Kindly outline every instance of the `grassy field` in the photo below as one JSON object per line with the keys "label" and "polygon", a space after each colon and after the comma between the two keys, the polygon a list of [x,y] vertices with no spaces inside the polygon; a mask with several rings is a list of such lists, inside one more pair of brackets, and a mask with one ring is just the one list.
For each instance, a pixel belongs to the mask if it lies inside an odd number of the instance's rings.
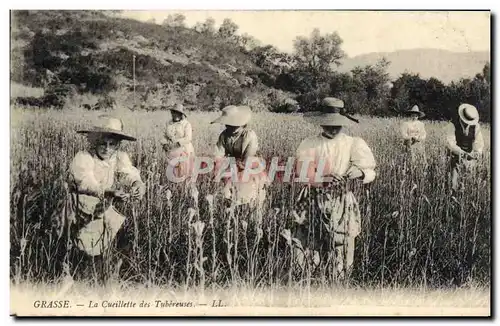
{"label": "grassy field", "polygon": [[[360,124],[349,129],[348,133],[363,137],[372,148],[377,162],[377,178],[368,190],[359,191],[362,216],[362,232],[357,239],[354,270],[349,284],[356,286],[385,288],[394,286],[424,288],[469,284],[477,284],[488,287],[490,278],[490,237],[491,209],[490,130],[488,125],[483,127],[486,144],[486,154],[475,174],[464,178],[464,189],[452,197],[448,180],[443,123],[426,122],[428,138],[425,144],[430,167],[415,166],[411,177],[403,172],[404,162],[399,137],[399,120],[362,117]],[[220,186],[205,178],[200,182],[198,199],[167,181],[166,174],[166,160],[159,141],[169,114],[162,112],[113,112],[123,119],[127,130],[139,137],[137,142],[123,144],[147,185],[147,196],[135,207],[127,206],[119,207],[128,218],[124,227],[132,248],[126,273],[119,282],[148,284],[153,287],[165,286],[198,287],[215,290],[235,286],[246,289],[281,288],[307,288],[327,287],[332,281],[329,271],[324,269],[290,273],[290,247],[281,235],[284,230],[293,230],[295,225],[288,211],[297,188],[290,184],[273,184],[270,189],[261,230],[251,230],[242,223],[243,216],[234,216],[232,221],[225,219],[218,204]],[[63,200],[63,174],[74,154],[85,147],[85,139],[74,132],[78,128],[87,126],[98,113],[70,110],[62,112],[11,109],[11,276],[15,284],[30,282],[45,284],[63,274],[63,241],[58,239],[59,213]],[[250,125],[259,137],[260,155],[266,158],[292,156],[301,140],[317,132],[315,127],[304,122],[300,116],[260,113],[255,115]],[[189,118],[193,127],[196,155],[210,155],[222,126],[209,123],[218,113],[190,113]],[[215,201],[214,209],[208,209],[206,197],[213,194]],[[203,232],[197,235],[192,225],[196,222],[204,224]]]}

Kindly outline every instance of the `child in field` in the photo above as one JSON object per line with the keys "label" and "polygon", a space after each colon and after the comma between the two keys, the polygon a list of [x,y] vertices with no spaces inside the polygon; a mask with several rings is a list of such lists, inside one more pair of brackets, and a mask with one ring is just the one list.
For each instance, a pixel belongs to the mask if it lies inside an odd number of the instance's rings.
{"label": "child in field", "polygon": [[126,218],[116,211],[113,204],[116,200],[141,199],[145,192],[145,186],[141,179],[139,170],[133,166],[127,154],[120,150],[120,145],[123,140],[133,141],[137,140],[123,131],[123,124],[120,119],[102,114],[97,123],[92,129],[77,131],[87,135],[89,147],[85,150],[79,151],[72,160],[69,171],[70,178],[69,183],[70,199],[67,206],[66,216],[69,223],[70,236],[74,247],[78,248],[87,257],[97,257],[101,258],[106,255],[112,241],[116,236]]}
{"label": "child in field", "polygon": [[[225,125],[225,129],[219,136],[215,150],[216,167],[215,171],[219,174],[219,170],[222,166],[224,158],[234,158],[238,171],[238,181],[240,181],[243,175],[247,161],[251,159],[249,167],[255,169],[257,164],[258,139],[256,133],[246,125],[251,121],[251,109],[247,106],[237,106],[231,105],[224,108],[221,116],[212,122]],[[267,182],[266,174],[263,172],[259,174],[247,174],[251,177],[247,181],[241,182],[235,182],[229,178],[225,178],[224,196],[227,201],[228,206],[233,205],[237,206],[247,204],[261,208],[266,196],[265,186]],[[230,166],[228,163],[226,171],[230,171]]]}
{"label": "child in field", "polygon": [[[376,178],[376,162],[371,150],[365,141],[358,137],[349,136],[343,132],[343,127],[352,124],[355,120],[342,113],[345,104],[342,100],[331,97],[327,97],[322,101],[321,108],[323,112],[305,115],[305,118],[314,124],[321,126],[322,132],[318,135],[307,138],[301,142],[296,152],[296,175],[303,179],[308,181],[303,184],[297,202],[297,208],[294,214],[298,225],[298,238],[306,249],[306,254],[322,252],[323,259],[328,260],[325,254],[335,252],[336,270],[340,278],[344,277],[350,270],[354,261],[355,238],[359,235],[361,228],[361,217],[358,202],[350,188],[351,180],[360,180],[362,184],[369,184]],[[325,182],[317,182],[316,174],[324,178],[328,177],[333,179]],[[302,167],[310,160],[309,166]],[[313,231],[312,241],[308,241],[311,237]]]}
{"label": "child in field", "polygon": [[459,185],[459,176],[460,172],[470,172],[474,170],[477,161],[480,157],[484,148],[484,141],[479,122],[479,114],[476,108],[469,104],[461,104],[458,108],[457,112],[452,117],[451,121],[448,125],[446,131],[448,153],[450,158],[450,163],[452,186],[452,190],[457,190]]}
{"label": "child in field", "polygon": [[[172,118],[167,124],[161,143],[164,149],[167,153],[168,159],[170,163],[175,164],[176,173],[176,177],[181,177],[189,173],[191,165],[195,152],[192,142],[192,127],[187,118],[184,108],[180,103],[173,108],[169,108]],[[180,162],[173,160],[179,157],[187,157],[188,160]]]}
{"label": "child in field", "polygon": [[405,111],[405,116],[410,118],[401,124],[401,133],[403,141],[404,146],[407,154],[409,154],[411,163],[421,162],[425,165],[427,163],[424,145],[424,142],[427,136],[424,123],[417,119],[424,117],[425,113],[420,111],[418,106],[414,105],[411,110]]}

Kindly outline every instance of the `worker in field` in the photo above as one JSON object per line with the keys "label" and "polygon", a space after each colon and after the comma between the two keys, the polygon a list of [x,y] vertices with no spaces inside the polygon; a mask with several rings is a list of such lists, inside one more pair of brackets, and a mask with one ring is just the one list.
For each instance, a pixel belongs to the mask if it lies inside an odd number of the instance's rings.
{"label": "worker in field", "polygon": [[189,176],[194,158],[195,152],[192,142],[192,127],[190,122],[188,121],[184,106],[178,103],[177,105],[169,109],[171,113],[171,119],[167,123],[161,143],[163,148],[167,153],[167,157],[169,164],[174,164],[173,168],[176,178],[181,178],[185,176]]}
{"label": "worker in field", "polygon": [[[95,264],[101,269],[102,275],[109,266],[105,259],[109,258],[113,241],[117,236],[126,218],[115,209],[114,204],[118,201],[129,201],[142,198],[145,192],[145,185],[141,179],[140,171],[133,166],[127,153],[120,149],[122,141],[135,141],[136,139],[124,132],[122,120],[106,115],[101,115],[93,128],[77,131],[87,136],[88,148],[77,152],[69,167],[69,199],[65,208],[65,213],[69,234],[70,249],[77,249],[78,257],[84,260],[82,265]],[[120,236],[118,240],[123,240]]]}
{"label": "worker in field", "polygon": [[361,230],[361,216],[358,201],[353,192],[356,184],[360,185],[372,183],[376,176],[376,162],[371,149],[363,139],[347,135],[343,127],[359,122],[344,112],[344,102],[338,98],[329,97],[322,99],[320,111],[304,115],[306,120],[322,128],[320,133],[305,139],[301,142],[296,152],[296,175],[300,181],[301,190],[297,199],[294,214],[297,225],[297,237],[305,250],[295,250],[300,263],[306,255],[316,264],[320,263],[320,258],[326,262],[333,258],[337,273],[336,277],[343,278],[347,276],[352,267],[354,259],[355,240]]}
{"label": "worker in field", "polygon": [[419,106],[415,105],[409,110],[404,112],[404,114],[407,119],[401,123],[401,134],[406,153],[409,158],[409,163],[417,164],[422,163],[425,167],[427,164],[424,142],[427,136],[424,123],[418,119],[425,117],[425,113],[419,110]]}
{"label": "worker in field", "polygon": [[456,113],[452,116],[451,120],[446,129],[447,147],[450,160],[452,190],[458,190],[460,184],[459,179],[460,175],[473,172],[477,164],[478,159],[481,157],[484,147],[484,141],[479,122],[479,114],[476,108],[472,105],[464,103],[458,106]]}
{"label": "worker in field", "polygon": [[[258,148],[258,139],[256,133],[247,125],[251,121],[252,113],[250,107],[230,105],[225,107],[222,111],[222,115],[211,123],[220,123],[226,127],[219,135],[215,148],[215,169],[216,177],[224,182],[223,192],[227,207],[246,206],[259,211],[255,216],[258,220],[261,218],[260,214],[266,195],[266,187],[268,183],[267,175],[264,171],[258,172],[263,163],[257,156]],[[223,172],[230,173],[232,169],[237,171],[236,175],[226,176],[222,176]],[[254,221],[260,223],[260,220]]]}

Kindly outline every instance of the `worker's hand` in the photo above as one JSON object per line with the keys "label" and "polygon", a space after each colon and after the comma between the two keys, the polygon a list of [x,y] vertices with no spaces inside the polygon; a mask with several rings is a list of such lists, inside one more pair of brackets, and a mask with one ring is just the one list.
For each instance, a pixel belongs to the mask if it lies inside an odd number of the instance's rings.
{"label": "worker's hand", "polygon": [[237,167],[241,170],[244,170],[246,166],[246,162],[243,160],[237,160],[236,163]]}
{"label": "worker's hand", "polygon": [[141,182],[135,181],[131,189],[130,196],[134,199],[140,199],[144,196],[145,192],[146,189],[144,184]]}
{"label": "worker's hand", "polygon": [[326,182],[323,183],[324,186],[334,186],[339,185],[345,182],[345,177],[337,175],[338,174],[329,174],[324,176],[324,179],[329,178],[327,179],[331,179],[330,181]]}
{"label": "worker's hand", "polygon": [[471,154],[473,153],[469,153],[465,151],[462,151],[460,155],[462,159],[469,160],[474,159],[473,155]]}
{"label": "worker's hand", "polygon": [[353,166],[348,170],[347,175],[347,176],[349,179],[353,179],[362,178],[364,175],[364,173],[358,168],[354,166]]}
{"label": "worker's hand", "polygon": [[472,159],[479,159],[481,155],[480,153],[476,152],[471,152],[473,153],[469,153],[469,158]]}
{"label": "worker's hand", "polygon": [[121,190],[115,190],[114,193],[114,198],[117,199],[124,201],[129,197],[129,195],[123,191]]}

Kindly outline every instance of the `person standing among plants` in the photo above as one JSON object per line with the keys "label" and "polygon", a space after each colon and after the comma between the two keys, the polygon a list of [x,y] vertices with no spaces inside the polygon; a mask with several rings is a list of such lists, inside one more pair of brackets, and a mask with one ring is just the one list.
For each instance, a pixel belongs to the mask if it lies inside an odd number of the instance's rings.
{"label": "person standing among plants", "polygon": [[451,181],[453,190],[458,190],[459,184],[459,175],[463,172],[472,172],[476,166],[478,160],[482,154],[484,147],[484,141],[479,122],[479,114],[476,108],[472,105],[464,103],[459,105],[457,111],[452,116],[451,120],[446,129],[447,145],[448,154],[450,158]]}
{"label": "person standing among plants", "polygon": [[[257,158],[258,144],[258,139],[256,133],[248,127],[252,115],[250,107],[230,105],[224,108],[220,117],[210,123],[219,123],[225,125],[225,129],[220,134],[215,147],[215,172],[219,173],[225,158],[234,158],[237,168],[238,180],[231,180],[231,177],[224,178],[224,196],[227,206],[239,206],[247,204],[253,207],[261,208],[266,196],[265,186],[267,185],[267,178],[264,172],[257,174],[246,174],[249,176],[248,180],[241,180],[247,167],[246,164],[251,160],[251,164],[248,168],[256,169],[256,165],[260,163],[252,159]],[[231,167],[229,161],[226,171],[229,171]]]}
{"label": "person standing among plants", "polygon": [[401,134],[406,153],[409,155],[411,163],[422,162],[420,163],[427,164],[424,142],[427,136],[424,123],[418,120],[426,115],[424,112],[420,111],[418,106],[414,105],[410,110],[404,112],[406,117],[409,119],[405,121],[401,124]]}
{"label": "person standing among plants", "polygon": [[[353,192],[356,183],[367,184],[373,182],[376,176],[376,162],[372,151],[363,139],[347,135],[342,128],[358,121],[344,113],[344,102],[338,98],[328,97],[322,100],[320,113],[314,112],[305,115],[305,119],[322,128],[322,132],[318,135],[307,138],[301,142],[296,152],[296,172],[302,180],[307,181],[301,188],[294,213],[297,226],[297,237],[301,242],[307,253],[316,255],[318,251],[325,261],[334,261],[337,277],[343,278],[350,272],[354,260],[355,238],[361,233],[361,216],[358,201]],[[331,179],[318,181],[317,177]],[[307,167],[302,166],[308,162]]]}
{"label": "person standing among plants", "polygon": [[141,199],[145,193],[145,185],[142,180],[138,169],[133,166],[127,153],[120,150],[122,140],[133,141],[137,139],[123,132],[123,124],[120,119],[106,115],[100,115],[96,125],[92,129],[76,131],[87,136],[88,148],[77,153],[70,164],[68,185],[69,195],[65,213],[69,234],[70,248],[76,248],[80,254],[83,253],[83,259],[95,258],[100,268],[107,268],[107,264],[103,260],[108,254],[112,242],[121,228],[125,218],[114,207],[114,202]]}
{"label": "person standing among plants", "polygon": [[[163,138],[162,138],[161,143],[163,148],[167,153],[169,164],[171,162],[175,162],[175,169],[177,173],[176,177],[182,177],[189,173],[195,153],[194,147],[192,144],[192,127],[187,118],[183,104],[178,104],[174,107],[169,109],[171,113],[172,119],[167,123]],[[173,159],[178,159],[184,157],[188,158],[179,162]]]}

